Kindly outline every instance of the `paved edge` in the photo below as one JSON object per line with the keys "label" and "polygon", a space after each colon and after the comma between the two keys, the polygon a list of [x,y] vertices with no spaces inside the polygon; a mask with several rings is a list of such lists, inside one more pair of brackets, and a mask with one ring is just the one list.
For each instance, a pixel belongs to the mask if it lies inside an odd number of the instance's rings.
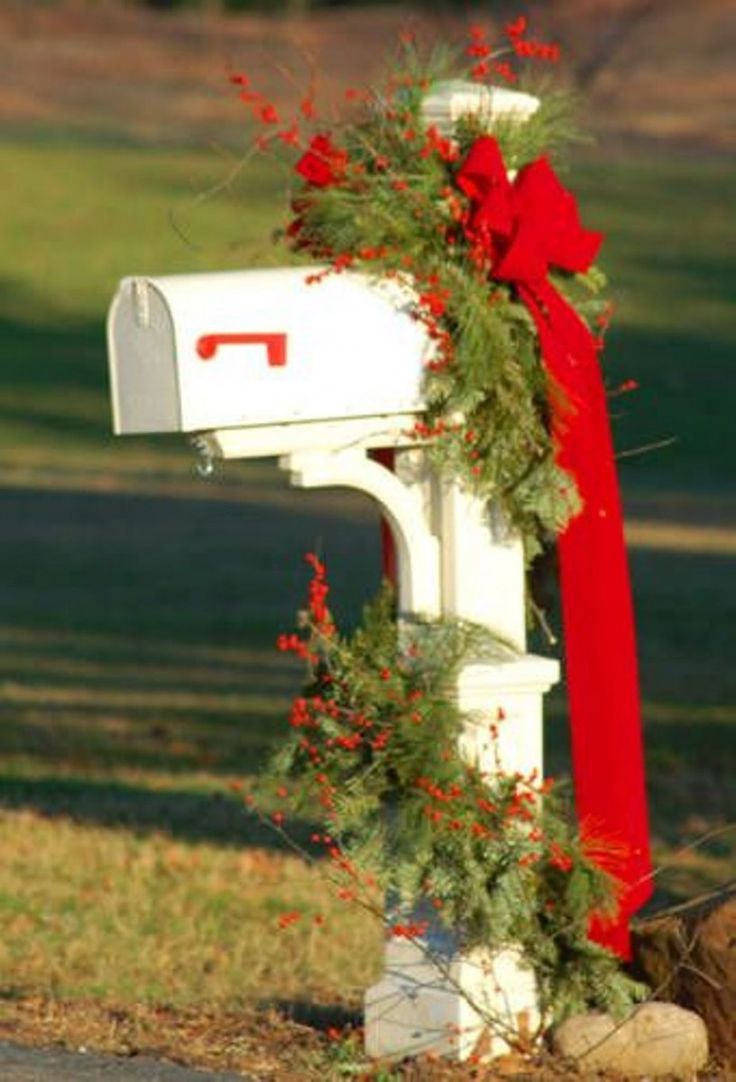
{"label": "paved edge", "polygon": [[144,1056],[122,1057],[94,1052],[74,1051],[58,1048],[34,1048],[0,1040],[0,1078],[5,1082],[184,1082],[257,1082],[257,1079],[234,1073],[186,1067]]}

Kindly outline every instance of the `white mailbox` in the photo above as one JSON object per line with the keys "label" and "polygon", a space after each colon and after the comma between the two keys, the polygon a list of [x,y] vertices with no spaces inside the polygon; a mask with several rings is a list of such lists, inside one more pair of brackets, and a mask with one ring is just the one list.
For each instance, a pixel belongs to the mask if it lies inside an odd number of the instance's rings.
{"label": "white mailbox", "polygon": [[315,285],[306,280],[321,268],[311,267],[124,279],[112,304],[108,322],[110,369],[115,433],[120,434],[203,431],[343,418],[382,417],[416,412],[422,408],[421,385],[431,346],[421,325],[409,313],[411,293],[396,282],[376,282],[357,274],[330,275]]}

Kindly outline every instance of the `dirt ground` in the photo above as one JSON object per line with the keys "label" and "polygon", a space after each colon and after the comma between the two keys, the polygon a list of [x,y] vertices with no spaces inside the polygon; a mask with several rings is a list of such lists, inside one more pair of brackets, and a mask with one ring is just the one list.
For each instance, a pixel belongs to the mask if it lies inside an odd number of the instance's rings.
{"label": "dirt ground", "polygon": [[[9,1004],[0,1005],[0,1040],[12,1040],[14,1044],[66,1048],[79,1052],[79,1032],[98,1053],[113,1053],[131,1065],[130,1080],[145,1077],[144,1063],[150,1065],[150,1078],[157,1078],[153,1065],[179,1064],[218,1074],[211,1077],[230,1078],[234,1074],[255,1082],[325,1082],[349,1077],[368,1082],[388,1082],[387,1064],[367,1070],[360,1051],[361,1033],[345,1024],[351,1012],[340,1013],[339,1008],[310,1008],[311,1014],[293,1008],[291,1018],[275,1010],[240,1010],[226,1014],[156,1008],[114,1009],[89,1000],[64,1005],[30,997],[9,1010]],[[390,1076],[396,1082],[627,1082],[626,1076],[582,1070],[543,1054],[534,1058],[513,1054],[496,1060],[492,1065],[456,1065],[428,1056],[394,1068]],[[700,1082],[736,1082],[736,1071],[714,1065],[699,1074]],[[106,1060],[106,1067],[115,1078],[113,1061]],[[62,1065],[68,1070],[70,1060],[62,1059]],[[67,1075],[61,1075],[58,1082],[66,1082]],[[51,1080],[54,1074],[39,1076]]]}
{"label": "dirt ground", "polygon": [[[11,1006],[7,1003],[0,1005],[0,1039],[12,1040],[17,1045],[63,1047],[78,1051],[80,1032],[85,1034],[85,1043],[99,1052],[125,1057],[132,1065],[139,1056],[216,1072],[230,1071],[259,1082],[301,1082],[352,1077],[367,1079],[375,1076],[360,1069],[360,1033],[344,1027],[348,1012],[312,1007],[309,1015],[297,1009],[291,1018],[275,1010],[209,1013],[205,1010],[179,1011],[163,1008],[114,1009],[89,1000],[66,1004],[30,997]],[[580,1077],[559,1065],[537,1063],[510,1056],[493,1068],[460,1067],[426,1058],[407,1066],[394,1076],[408,1082],[438,1082],[477,1079],[492,1082],[520,1075],[531,1082]]]}

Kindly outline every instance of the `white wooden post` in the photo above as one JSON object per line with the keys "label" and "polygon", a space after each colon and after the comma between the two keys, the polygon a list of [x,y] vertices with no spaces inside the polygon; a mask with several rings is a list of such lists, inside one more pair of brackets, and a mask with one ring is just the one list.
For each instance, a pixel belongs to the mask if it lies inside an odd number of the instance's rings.
{"label": "white wooden post", "polygon": [[[513,648],[503,661],[469,663],[459,675],[457,693],[459,706],[474,716],[463,736],[463,754],[491,773],[499,764],[504,771],[542,775],[542,696],[559,677],[557,661],[525,655],[525,589],[523,553],[520,540],[508,531],[499,516],[456,484],[446,485],[417,476],[400,458],[398,470],[406,485],[429,487],[435,497],[429,512],[440,537],[442,612],[486,625]],[[516,1039],[532,1035],[540,1021],[534,977],[515,951],[462,953],[457,940],[425,912],[420,913],[430,927],[420,942],[388,939],[385,950],[385,970],[381,980],[367,991],[365,1001],[365,1043],[369,1056],[393,1059],[429,1051],[462,1061],[480,1049],[488,1059],[508,1051]],[[489,724],[498,723],[498,745],[493,745]]]}

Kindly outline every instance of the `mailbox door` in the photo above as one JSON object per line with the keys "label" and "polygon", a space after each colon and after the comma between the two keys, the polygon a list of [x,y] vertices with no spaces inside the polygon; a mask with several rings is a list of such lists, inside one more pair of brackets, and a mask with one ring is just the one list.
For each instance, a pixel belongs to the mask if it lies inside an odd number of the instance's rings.
{"label": "mailbox door", "polygon": [[124,279],[111,306],[108,322],[108,350],[114,430],[116,434],[181,431],[182,425],[173,320],[165,299],[145,278]]}

